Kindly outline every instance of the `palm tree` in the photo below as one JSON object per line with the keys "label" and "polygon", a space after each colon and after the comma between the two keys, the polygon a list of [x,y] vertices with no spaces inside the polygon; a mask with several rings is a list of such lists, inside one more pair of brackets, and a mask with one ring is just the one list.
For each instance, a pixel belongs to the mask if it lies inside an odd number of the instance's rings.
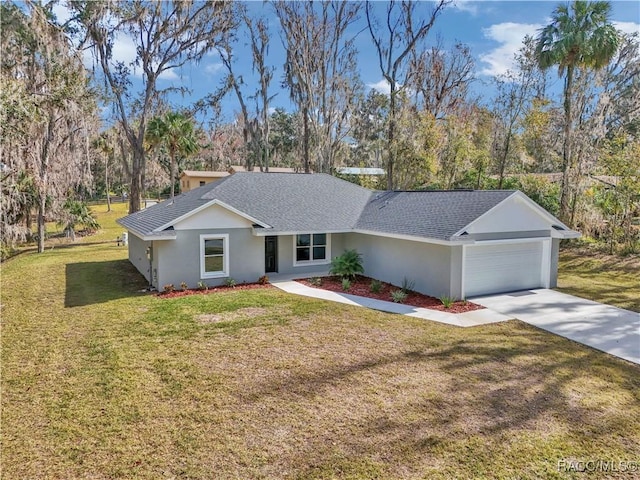
{"label": "palm tree", "polygon": [[108,132],[103,132],[98,138],[94,140],[94,147],[104,156],[105,180],[104,178],[107,204],[107,211],[111,212],[110,188],[108,172],[109,164],[113,157],[115,149],[112,143]]}
{"label": "palm tree", "polygon": [[100,226],[87,204],[82,201],[76,200],[69,198],[64,202],[62,217],[58,224],[62,226],[65,232],[71,237],[72,241],[75,241],[75,230],[78,225],[83,225],[92,231],[97,230]]}
{"label": "palm tree", "polygon": [[563,158],[563,175],[560,208],[560,217],[564,220],[568,220],[570,211],[569,203],[570,175],[573,165],[571,140],[573,127],[572,111],[573,81],[576,68],[599,69],[607,65],[617,50],[619,41],[617,32],[609,20],[611,8],[610,3],[605,1],[575,1],[568,5],[562,4],[557,6],[552,15],[552,22],[541,30],[536,39],[536,55],[540,68],[545,69],[558,64],[558,76],[565,77],[563,94],[564,98],[564,135]]}
{"label": "palm tree", "polygon": [[155,117],[149,121],[146,137],[151,146],[165,149],[170,159],[170,173],[171,190],[170,201],[173,202],[175,194],[175,188],[176,168],[178,160],[196,152],[199,148],[192,120],[183,114],[178,112],[169,112],[164,115],[159,117]]}

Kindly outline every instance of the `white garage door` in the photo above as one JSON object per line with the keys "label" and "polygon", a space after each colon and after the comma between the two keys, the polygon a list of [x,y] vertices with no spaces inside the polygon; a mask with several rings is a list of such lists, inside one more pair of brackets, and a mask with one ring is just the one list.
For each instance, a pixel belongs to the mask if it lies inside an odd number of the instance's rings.
{"label": "white garage door", "polygon": [[513,291],[545,287],[547,282],[543,277],[543,272],[549,272],[545,265],[549,260],[543,241],[529,241],[513,243],[493,243],[469,245],[465,247],[464,293],[466,297],[478,295]]}

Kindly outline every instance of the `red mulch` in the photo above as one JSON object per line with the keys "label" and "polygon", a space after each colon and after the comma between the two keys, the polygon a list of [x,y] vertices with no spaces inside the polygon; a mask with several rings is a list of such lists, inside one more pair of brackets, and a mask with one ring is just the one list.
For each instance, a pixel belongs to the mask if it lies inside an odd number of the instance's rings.
{"label": "red mulch", "polygon": [[244,284],[239,284],[232,287],[223,286],[211,287],[207,289],[189,289],[183,290],[179,289],[169,292],[158,292],[157,296],[164,298],[173,298],[201,294],[207,294],[232,290],[248,290],[264,288],[273,288],[273,286],[269,284],[253,283],[242,283]]}
{"label": "red mulch", "polygon": [[[335,276],[329,277],[321,277],[322,284],[318,286],[311,284],[308,279],[298,279],[297,281],[307,286],[341,293],[345,293],[387,301],[393,301],[391,297],[391,291],[397,290],[401,288],[381,281],[382,287],[379,293],[373,293],[369,290],[372,279],[364,276],[358,276],[351,283],[351,288],[347,291],[342,290],[342,278]],[[416,292],[410,292],[403,304],[411,306],[443,311],[456,314],[485,308],[470,302],[458,301],[452,304],[450,308],[446,309],[439,299]]]}

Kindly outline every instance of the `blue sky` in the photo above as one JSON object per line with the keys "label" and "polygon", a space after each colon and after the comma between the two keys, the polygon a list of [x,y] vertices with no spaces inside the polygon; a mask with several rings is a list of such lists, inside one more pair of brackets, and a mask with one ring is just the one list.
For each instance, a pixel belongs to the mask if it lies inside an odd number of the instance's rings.
{"label": "blue sky", "polygon": [[[477,80],[474,84],[474,91],[482,97],[489,98],[492,92],[489,82],[492,76],[505,73],[512,65],[513,56],[520,46],[526,34],[535,35],[537,30],[549,22],[550,15],[559,2],[552,1],[481,1],[457,0],[455,4],[448,7],[438,19],[427,42],[434,42],[438,34],[448,48],[458,41],[468,44],[476,61]],[[174,96],[171,101],[177,106],[183,104],[187,105],[213,91],[223,79],[225,72],[217,54],[210,53],[197,65],[190,65],[182,69],[166,72],[159,81],[159,87],[174,85],[185,86],[192,90],[191,95],[183,98]],[[271,27],[272,39],[267,62],[276,67],[272,87],[272,93],[277,93],[271,107],[282,107],[288,110],[292,109],[287,92],[280,88],[284,51],[278,30],[278,22],[271,7],[260,2],[249,2],[249,8],[254,12],[268,19]],[[359,67],[363,83],[369,88],[385,91],[386,86],[378,69],[377,57],[367,30],[363,30],[355,42],[359,51]],[[616,27],[626,32],[640,32],[640,1],[612,1],[612,19]],[[250,53],[242,40],[235,56],[248,59],[237,66],[238,72],[245,78],[247,95],[253,93]],[[116,40],[113,53],[119,60],[130,61],[135,58],[135,47],[123,37]],[[230,94],[223,102],[223,120],[231,121],[239,109],[236,98]],[[64,7],[59,7],[57,13],[61,20],[67,16]],[[353,27],[354,32],[366,27],[362,18],[361,24]],[[430,8],[429,2],[423,2],[425,9]],[[383,8],[383,1],[378,6]]]}

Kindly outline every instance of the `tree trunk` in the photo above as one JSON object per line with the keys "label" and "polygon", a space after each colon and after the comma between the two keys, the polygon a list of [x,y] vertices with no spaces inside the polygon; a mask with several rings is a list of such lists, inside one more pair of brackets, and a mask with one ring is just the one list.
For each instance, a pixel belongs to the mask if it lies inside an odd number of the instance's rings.
{"label": "tree trunk", "polygon": [[141,209],[141,197],[143,189],[144,156],[143,147],[137,145],[133,152],[133,158],[131,174],[129,205],[129,214],[137,212]]}
{"label": "tree trunk", "polygon": [[174,203],[175,189],[176,163],[174,154],[172,155],[170,159],[170,204]]}
{"label": "tree trunk", "polygon": [[396,97],[395,84],[391,82],[391,84],[389,118],[388,139],[388,149],[387,172],[387,190],[394,190],[394,174],[393,169],[395,161],[395,130],[396,108]]}
{"label": "tree trunk", "polygon": [[304,108],[302,114],[303,112],[303,143],[304,155],[303,153],[304,169],[305,173],[310,173],[309,154],[309,134],[308,115],[307,110],[308,109]]}
{"label": "tree trunk", "polygon": [[109,159],[105,158],[105,185],[106,193],[107,207],[107,211],[110,212],[111,210],[110,189],[108,173],[108,160]]}
{"label": "tree trunk", "polygon": [[571,206],[570,202],[571,180],[570,176],[571,168],[571,154],[572,112],[571,113],[572,101],[573,68],[570,64],[567,68],[567,76],[565,81],[564,94],[564,111],[565,117],[564,134],[562,182],[561,188],[560,209],[560,217],[562,221],[570,221]]}
{"label": "tree trunk", "polygon": [[38,196],[38,217],[37,221],[38,241],[38,253],[43,253],[45,248],[45,220],[46,198],[46,192],[41,191]]}

